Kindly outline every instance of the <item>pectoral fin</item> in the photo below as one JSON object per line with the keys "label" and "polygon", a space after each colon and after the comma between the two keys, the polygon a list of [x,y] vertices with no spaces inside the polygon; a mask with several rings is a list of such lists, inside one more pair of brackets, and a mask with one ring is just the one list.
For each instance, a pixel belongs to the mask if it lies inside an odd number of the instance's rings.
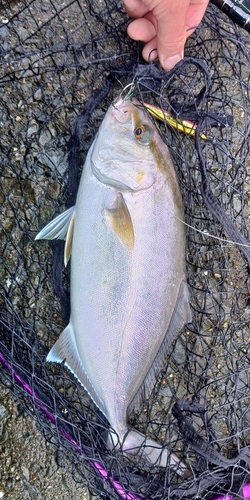
{"label": "pectoral fin", "polygon": [[110,226],[113,231],[122,243],[127,249],[132,250],[134,246],[134,232],[133,225],[130,214],[124,199],[123,195],[119,192],[114,203],[112,207],[106,210],[106,219]]}

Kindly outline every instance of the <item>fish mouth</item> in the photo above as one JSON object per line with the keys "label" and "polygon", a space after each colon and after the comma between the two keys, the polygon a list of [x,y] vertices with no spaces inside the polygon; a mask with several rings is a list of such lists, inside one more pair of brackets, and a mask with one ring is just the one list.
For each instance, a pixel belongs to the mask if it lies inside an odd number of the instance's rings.
{"label": "fish mouth", "polygon": [[134,106],[132,102],[130,100],[126,100],[122,97],[118,95],[118,98],[114,100],[112,104],[110,109],[111,121],[113,122],[117,121],[121,123],[127,123],[131,118],[131,114],[133,110]]}

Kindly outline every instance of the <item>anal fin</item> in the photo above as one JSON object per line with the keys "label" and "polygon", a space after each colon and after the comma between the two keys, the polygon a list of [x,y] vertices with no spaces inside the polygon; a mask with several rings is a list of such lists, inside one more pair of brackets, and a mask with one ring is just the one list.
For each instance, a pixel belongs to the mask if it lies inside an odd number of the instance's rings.
{"label": "anal fin", "polygon": [[97,394],[93,386],[86,373],[79,356],[74,340],[74,336],[73,329],[70,322],[63,331],[58,339],[48,354],[46,360],[48,362],[62,363],[64,361],[67,368],[71,371],[88,393],[98,407],[107,418],[105,406],[103,402]]}

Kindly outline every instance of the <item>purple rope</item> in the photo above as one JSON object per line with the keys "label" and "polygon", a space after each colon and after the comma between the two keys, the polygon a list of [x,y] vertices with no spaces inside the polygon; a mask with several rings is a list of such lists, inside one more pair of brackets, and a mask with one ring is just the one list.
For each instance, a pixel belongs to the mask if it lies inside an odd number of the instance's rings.
{"label": "purple rope", "polygon": [[[49,412],[47,408],[39,399],[35,393],[32,389],[15,371],[11,365],[4,357],[0,351],[0,361],[6,369],[10,371],[19,385],[23,387],[28,394],[33,397],[34,400],[48,419],[54,424],[56,424],[56,420],[54,416]],[[87,459],[85,459],[97,472],[101,476],[108,482],[109,482],[119,495],[125,500],[145,500],[145,498],[140,497],[131,493],[126,493],[122,485],[113,478],[109,476],[107,470],[98,462],[92,462]],[[58,428],[59,432],[74,446],[79,453],[81,453],[81,449],[74,439],[72,439],[68,433],[59,427]]]}
{"label": "purple rope", "polygon": [[[250,500],[250,483],[246,483],[242,488],[242,495],[245,500]],[[220,495],[212,499],[215,500],[233,500],[233,496],[231,495],[226,495],[224,496]]]}
{"label": "purple rope", "polygon": [[[35,393],[29,385],[18,375],[10,364],[6,360],[0,351],[0,361],[4,365],[6,369],[10,371],[19,385],[23,387],[29,395],[33,397],[34,400],[48,419],[54,424],[56,424],[56,420],[54,416],[49,412],[47,408],[39,399]],[[125,500],[145,500],[145,498],[140,497],[131,493],[126,493],[122,485],[109,475],[106,469],[98,462],[92,462],[85,458],[86,462],[92,466],[97,472],[101,476],[108,482],[112,485],[118,495]],[[74,439],[72,439],[68,433],[59,427],[58,428],[59,432],[76,448],[77,452],[81,453],[81,449]],[[243,486],[242,491],[243,498],[246,500],[250,500],[250,483]],[[211,500],[233,500],[233,495],[219,495]]]}

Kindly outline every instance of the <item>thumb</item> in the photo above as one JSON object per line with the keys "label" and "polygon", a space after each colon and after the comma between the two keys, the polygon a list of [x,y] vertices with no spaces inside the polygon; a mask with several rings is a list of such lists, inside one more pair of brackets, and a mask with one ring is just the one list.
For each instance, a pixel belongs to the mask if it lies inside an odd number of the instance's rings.
{"label": "thumb", "polygon": [[153,11],[157,24],[157,47],[158,57],[162,66],[166,70],[170,70],[183,58],[185,41],[187,37],[186,26],[186,16],[190,0],[176,0],[169,2],[162,0]]}

